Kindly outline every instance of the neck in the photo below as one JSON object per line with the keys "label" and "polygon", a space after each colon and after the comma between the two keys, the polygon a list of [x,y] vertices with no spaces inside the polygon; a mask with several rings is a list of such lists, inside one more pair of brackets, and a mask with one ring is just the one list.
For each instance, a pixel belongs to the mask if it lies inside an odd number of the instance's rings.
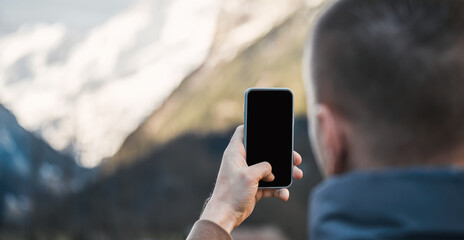
{"label": "neck", "polygon": [[444,153],[434,154],[409,154],[405,153],[399,154],[380,154],[383,156],[376,156],[372,154],[361,154],[359,153],[351,155],[357,158],[352,158],[347,161],[351,163],[351,169],[364,170],[380,170],[395,167],[409,167],[420,166],[429,167],[445,166],[464,167],[464,148]]}

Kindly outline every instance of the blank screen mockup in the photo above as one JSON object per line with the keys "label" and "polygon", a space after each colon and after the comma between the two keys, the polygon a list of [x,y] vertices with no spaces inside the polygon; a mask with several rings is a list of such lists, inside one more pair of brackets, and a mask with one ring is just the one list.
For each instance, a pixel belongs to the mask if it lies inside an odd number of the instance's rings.
{"label": "blank screen mockup", "polygon": [[269,162],[272,167],[272,171],[275,176],[274,181],[268,182],[260,181],[259,187],[285,187],[291,184],[291,178],[293,163],[293,94],[288,90],[252,90],[247,93],[246,120],[246,158],[248,166],[264,161]]}

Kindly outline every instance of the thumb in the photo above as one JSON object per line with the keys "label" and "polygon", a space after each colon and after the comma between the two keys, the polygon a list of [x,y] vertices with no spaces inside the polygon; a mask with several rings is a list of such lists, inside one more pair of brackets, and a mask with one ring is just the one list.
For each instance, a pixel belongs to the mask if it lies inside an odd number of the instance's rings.
{"label": "thumb", "polygon": [[248,173],[255,179],[260,180],[271,174],[272,174],[272,169],[271,165],[267,162],[260,162],[249,167],[248,169]]}

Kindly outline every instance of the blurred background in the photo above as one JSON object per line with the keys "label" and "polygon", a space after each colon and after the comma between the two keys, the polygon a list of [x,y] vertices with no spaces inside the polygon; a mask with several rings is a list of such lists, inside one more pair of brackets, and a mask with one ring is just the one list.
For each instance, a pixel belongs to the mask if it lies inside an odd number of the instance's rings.
{"label": "blurred background", "polygon": [[304,179],[292,184],[290,201],[284,204],[274,199],[264,200],[256,208],[252,216],[233,232],[234,239],[307,239],[308,197],[312,187],[321,180],[308,143],[304,86],[302,80],[302,56],[305,39],[316,13],[324,4],[323,0],[95,0],[0,0],[0,239],[183,239],[198,218],[205,200],[211,192],[223,152],[236,126],[243,123],[243,92],[250,87],[289,87],[295,93],[295,148],[303,157]]}

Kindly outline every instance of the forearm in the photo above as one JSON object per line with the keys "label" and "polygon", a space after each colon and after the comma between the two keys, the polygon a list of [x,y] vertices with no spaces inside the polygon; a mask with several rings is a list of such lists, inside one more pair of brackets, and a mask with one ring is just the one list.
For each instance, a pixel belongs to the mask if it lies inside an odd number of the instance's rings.
{"label": "forearm", "polygon": [[205,239],[218,240],[232,240],[232,239],[229,233],[217,224],[209,220],[203,219],[199,219],[194,225],[191,230],[189,236],[188,234],[187,240],[201,240]]}
{"label": "forearm", "polygon": [[200,217],[200,220],[208,220],[216,224],[223,229],[229,234],[231,233],[235,226],[237,221],[235,215],[234,217],[234,212],[231,206],[226,202],[210,197],[207,201]]}
{"label": "forearm", "polygon": [[233,228],[233,221],[229,220],[230,219],[227,212],[223,211],[226,206],[220,206],[211,196],[206,199],[202,211],[200,215],[200,219],[195,223],[191,230],[189,236],[188,234],[187,240],[206,239],[221,239],[227,240],[232,239],[230,233]]}

